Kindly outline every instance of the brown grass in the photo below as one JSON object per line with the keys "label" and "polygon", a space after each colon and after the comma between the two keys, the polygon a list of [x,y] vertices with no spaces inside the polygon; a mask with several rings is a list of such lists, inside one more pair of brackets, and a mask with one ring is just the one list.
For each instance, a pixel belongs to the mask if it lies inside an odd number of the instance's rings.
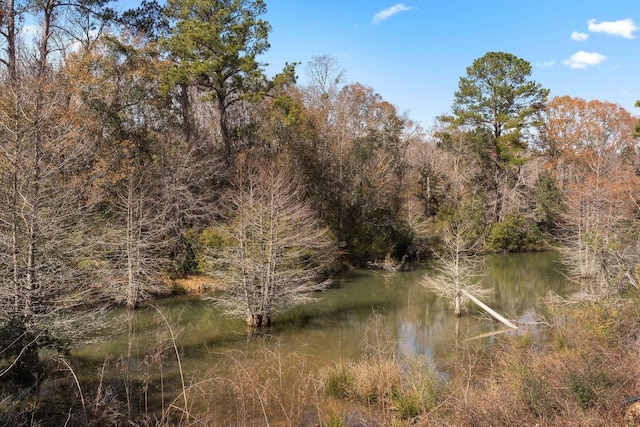
{"label": "brown grass", "polygon": [[202,294],[219,292],[225,289],[225,284],[219,279],[212,278],[204,275],[190,275],[183,277],[166,279],[165,282],[166,286],[170,288],[180,288],[185,290],[189,294],[202,295]]}
{"label": "brown grass", "polygon": [[[497,426],[529,425],[552,426],[587,426],[624,425],[624,398],[640,394],[640,356],[629,335],[636,336],[640,331],[638,305],[632,302],[624,304],[603,301],[579,304],[556,310],[556,314],[562,317],[562,322],[556,322],[557,344],[543,348],[533,345],[526,340],[515,338],[506,342],[504,348],[494,353],[489,362],[492,367],[487,378],[481,382],[475,382],[463,400],[460,392],[446,404],[446,420],[450,425]],[[457,390],[463,390],[459,375],[455,381]]]}

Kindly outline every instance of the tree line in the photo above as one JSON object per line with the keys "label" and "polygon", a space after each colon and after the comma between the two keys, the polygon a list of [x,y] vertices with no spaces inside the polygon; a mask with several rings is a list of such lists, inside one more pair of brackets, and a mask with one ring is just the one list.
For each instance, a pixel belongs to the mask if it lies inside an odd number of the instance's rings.
{"label": "tree line", "polygon": [[[533,80],[529,62],[504,52],[490,52],[474,61],[460,79],[450,114],[440,117],[433,129],[423,129],[364,83],[349,83],[335,57],[317,56],[309,64],[287,63],[276,76],[266,76],[260,57],[269,47],[264,0],[169,0],[165,6],[145,0],[138,8],[119,13],[102,1],[8,0],[0,3],[0,303],[1,339],[7,360],[36,361],[38,347],[62,348],[77,338],[79,320],[87,327],[102,307],[117,303],[135,309],[146,297],[165,291],[167,278],[191,274],[220,275],[229,285],[227,307],[244,312],[251,326],[269,325],[274,310],[326,285],[329,274],[347,266],[386,265],[448,253],[452,243],[463,253],[537,250],[558,245],[576,273],[595,294],[615,292],[638,283],[638,153],[635,118],[619,105],[564,96],[549,99],[549,91]],[[14,370],[18,378],[34,375],[33,364],[19,362]],[[37,33],[25,32],[30,21],[38,21]],[[297,72],[306,73],[307,84],[297,84]]]}

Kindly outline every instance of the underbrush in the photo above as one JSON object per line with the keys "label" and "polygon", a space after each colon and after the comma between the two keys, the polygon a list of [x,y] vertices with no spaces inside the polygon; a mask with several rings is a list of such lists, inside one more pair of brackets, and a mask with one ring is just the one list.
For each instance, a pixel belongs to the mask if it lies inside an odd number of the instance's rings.
{"label": "underbrush", "polygon": [[640,394],[640,304],[633,298],[626,301],[568,302],[559,300],[547,301],[543,309],[552,339],[542,347],[527,335],[504,338],[501,345],[487,353],[482,347],[474,347],[470,342],[460,345],[446,370],[451,374],[446,383],[439,382],[431,367],[419,366],[416,370],[392,352],[368,356],[359,361],[337,363],[326,371],[323,378],[324,392],[335,398],[378,405],[390,425],[485,426],[543,425],[548,426],[588,426],[623,425],[625,418],[625,400]]}
{"label": "underbrush", "polygon": [[418,358],[404,358],[397,355],[397,343],[384,333],[384,325],[380,316],[374,314],[363,343],[363,354],[358,361],[340,361],[325,369],[320,376],[325,394],[331,398],[352,401],[367,407],[374,406],[377,410],[378,422],[395,425],[406,422],[415,423],[420,417],[434,410],[444,386],[438,379],[435,370],[424,361]]}
{"label": "underbrush", "polygon": [[527,339],[515,338],[507,340],[502,348],[492,353],[487,377],[473,386],[464,399],[453,399],[443,407],[448,425],[491,426],[534,425],[557,426],[586,426],[623,425],[625,398],[640,394],[640,356],[631,336],[637,336],[640,331],[639,307],[636,301],[621,302],[602,301],[579,303],[552,307],[550,321],[554,326],[555,342],[542,348],[532,345]]}

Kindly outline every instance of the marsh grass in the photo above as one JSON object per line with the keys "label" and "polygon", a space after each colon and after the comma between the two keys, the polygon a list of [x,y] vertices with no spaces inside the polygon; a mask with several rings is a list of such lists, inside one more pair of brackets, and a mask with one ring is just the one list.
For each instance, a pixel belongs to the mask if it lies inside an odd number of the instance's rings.
{"label": "marsh grass", "polygon": [[401,420],[415,419],[435,408],[442,388],[434,369],[418,358],[402,358],[397,352],[397,343],[385,331],[383,319],[379,314],[374,313],[368,326],[362,345],[362,357],[356,361],[339,361],[324,369],[320,375],[324,393],[333,398],[341,398],[366,405],[374,405],[378,414],[388,425],[395,425]]}
{"label": "marsh grass", "polygon": [[306,365],[306,361],[297,353],[283,351],[281,343],[275,339],[267,338],[268,342],[253,352],[247,353],[237,351],[221,354],[226,359],[218,374],[212,376],[211,386],[205,390],[207,399],[223,410],[219,421],[243,425],[299,425],[306,420],[318,418],[319,411],[317,402],[318,390],[317,382]]}

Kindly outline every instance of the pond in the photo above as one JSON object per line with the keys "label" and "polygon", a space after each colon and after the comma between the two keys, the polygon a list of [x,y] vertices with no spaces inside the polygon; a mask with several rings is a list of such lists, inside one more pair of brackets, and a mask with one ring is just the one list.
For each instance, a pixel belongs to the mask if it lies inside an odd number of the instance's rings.
{"label": "pond", "polygon": [[[172,348],[171,333],[174,337],[186,378],[213,370],[234,351],[250,354],[267,340],[285,353],[295,353],[305,359],[309,369],[318,369],[340,360],[354,360],[360,357],[374,317],[397,346],[397,352],[402,355],[424,357],[438,369],[455,352],[455,343],[476,338],[488,346],[498,339],[505,326],[489,319],[473,307],[461,318],[455,318],[448,302],[426,291],[419,283],[424,274],[432,272],[427,265],[406,272],[390,273],[368,270],[359,270],[338,281],[334,287],[314,296],[312,301],[274,317],[274,326],[258,334],[249,332],[242,319],[227,318],[215,305],[194,296],[174,297],[157,301],[156,308],[139,309],[125,322],[121,322],[126,312],[112,312],[113,325],[108,325],[108,332],[99,341],[75,350],[72,355],[75,363],[87,375],[93,375],[106,358],[113,360],[124,357],[142,359],[160,347]],[[481,281],[494,292],[482,301],[509,319],[519,321],[521,327],[507,334],[529,334],[544,341],[544,329],[536,327],[534,312],[537,302],[550,290],[564,296],[574,288],[565,276],[557,255],[550,252],[490,256],[485,259],[485,275]]]}

